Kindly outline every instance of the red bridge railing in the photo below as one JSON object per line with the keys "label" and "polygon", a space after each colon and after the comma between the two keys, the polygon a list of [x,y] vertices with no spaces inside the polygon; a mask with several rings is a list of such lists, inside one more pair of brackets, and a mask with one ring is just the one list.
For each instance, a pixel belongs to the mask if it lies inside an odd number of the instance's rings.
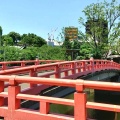
{"label": "red bridge railing", "polygon": [[[17,69],[12,69],[1,71],[0,72],[1,75],[24,75],[22,74],[26,75],[26,74],[30,76],[31,77],[47,77],[47,78],[51,77],[58,78],[71,79],[75,79],[80,76],[85,75],[89,74],[87,73],[92,73],[97,71],[113,69],[118,70],[120,69],[120,65],[117,63],[111,61],[103,60],[82,60],[80,61],[75,61],[59,62],[50,64],[34,65],[26,67],[16,68]],[[46,88],[51,86],[43,86],[45,85],[37,86],[34,91],[34,94],[39,94],[36,92],[43,90],[40,88]],[[31,87],[36,86],[37,85],[31,84],[30,83],[30,88],[28,88],[29,94],[31,91]],[[9,84],[4,85],[7,87]]]}
{"label": "red bridge railing", "polygon": [[[35,119],[37,120],[41,119],[52,120],[86,120],[87,116],[86,110],[87,108],[105,110],[109,111],[120,112],[120,107],[119,105],[115,105],[100,103],[91,102],[87,101],[87,94],[83,92],[85,88],[90,88],[94,89],[105,90],[120,91],[120,83],[115,83],[103,82],[93,81],[73,80],[74,79],[81,75],[85,75],[92,72],[111,69],[118,70],[120,70],[120,65],[111,61],[99,60],[90,61],[92,60],[86,60],[84,61],[80,61],[64,62],[56,63],[41,65],[36,65],[8,70],[0,71],[0,116],[2,116],[7,120],[31,120]],[[40,89],[36,92],[27,92],[21,91],[19,84],[23,84],[21,83],[27,83],[31,84],[31,89],[43,87],[44,90],[44,86],[61,86],[72,87],[76,89],[76,91],[74,94],[74,99],[72,100],[61,98],[48,97],[35,95],[36,94],[40,92]],[[69,116],[61,114],[51,113],[50,106],[51,103],[56,104],[61,104],[71,106],[75,107],[74,108],[74,116]],[[38,101],[40,104],[40,108],[38,111],[26,109],[21,108],[20,104],[21,99],[28,100]],[[20,74],[22,73],[29,73],[31,77],[23,76],[11,76],[9,75],[16,74]],[[4,91],[5,87],[4,85],[7,81],[8,83],[8,92]],[[50,76],[54,75],[54,77],[59,78],[59,79],[51,78],[42,78],[45,77],[52,77]],[[8,105],[5,104],[5,100],[7,96],[8,100]],[[38,75],[42,72],[44,71],[46,73],[43,75]],[[71,79],[65,79],[66,78],[73,78]],[[61,78],[65,78],[64,79],[60,79]]]}
{"label": "red bridge railing", "polygon": [[[85,74],[92,73],[97,71],[113,69],[118,70],[120,69],[120,65],[117,63],[111,61],[103,60],[82,60],[80,61],[73,61],[61,62],[61,61],[56,63],[52,63],[52,61],[50,64],[34,65],[26,67],[19,68],[13,69],[8,70],[0,71],[0,74],[9,75],[7,74],[11,75],[14,74],[18,75],[24,73],[28,73],[31,75],[29,76],[40,77],[50,77],[54,75],[55,78],[76,78],[82,75],[87,75]],[[41,71],[42,73],[42,74],[39,75],[38,73],[40,73]],[[43,75],[43,71],[44,73]]]}
{"label": "red bridge railing", "polygon": [[[31,120],[35,119],[37,120],[41,119],[52,120],[86,120],[87,116],[86,108],[87,110],[87,108],[104,110],[116,112],[120,112],[120,105],[115,105],[100,103],[91,102],[87,101],[87,96],[85,92],[84,94],[84,89],[87,88],[97,89],[101,90],[105,90],[120,91],[120,83],[99,82],[95,81],[72,80],[64,79],[45,78],[27,77],[15,76],[11,76],[1,75],[0,78],[0,116],[4,116],[5,120],[23,120],[21,119],[27,120]],[[31,83],[38,84],[53,85],[70,87],[74,87],[76,90],[76,92],[74,94],[74,99],[72,100],[61,98],[48,97],[35,95],[26,94],[22,94],[20,91],[20,87],[21,86],[17,85],[21,83]],[[71,106],[75,107],[74,108],[74,116],[69,116],[61,114],[51,113],[50,110],[50,103],[57,104],[61,104]],[[20,103],[21,99],[28,100],[38,101],[40,104],[40,108],[38,111],[26,109],[21,108]],[[8,92],[4,92],[4,82],[9,82]],[[5,106],[4,103],[4,98],[7,97],[8,97],[8,106]]]}
{"label": "red bridge railing", "polygon": [[12,61],[0,62],[0,68],[3,70],[15,68],[24,67],[29,65],[33,65],[46,64],[50,63],[61,62],[60,60],[41,60],[35,59],[37,60],[33,60],[21,61]]}

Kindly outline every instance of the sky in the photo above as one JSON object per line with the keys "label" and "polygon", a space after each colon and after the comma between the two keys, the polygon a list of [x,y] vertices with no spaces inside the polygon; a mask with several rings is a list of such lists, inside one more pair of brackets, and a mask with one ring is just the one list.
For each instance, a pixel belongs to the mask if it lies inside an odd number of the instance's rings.
{"label": "sky", "polygon": [[[50,34],[54,34],[55,39],[57,38],[63,27],[67,27],[71,26],[78,27],[78,29],[80,25],[78,21],[79,17],[83,17],[84,19],[84,15],[82,11],[86,6],[92,3],[96,3],[98,0],[2,0],[0,2],[0,26],[1,26],[3,30],[3,34],[7,34],[12,31],[14,31],[21,34],[21,35],[25,33],[33,33],[37,35],[43,37],[41,38],[47,39],[48,37],[48,33]],[[103,0],[99,0],[100,1],[102,1]],[[120,2],[120,0],[117,1]],[[107,0],[109,1],[111,0]]]}

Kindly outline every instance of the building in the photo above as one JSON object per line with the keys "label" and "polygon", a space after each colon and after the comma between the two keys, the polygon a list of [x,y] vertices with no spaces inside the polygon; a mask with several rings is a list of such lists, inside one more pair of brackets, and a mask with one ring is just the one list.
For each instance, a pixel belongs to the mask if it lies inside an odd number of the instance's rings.
{"label": "building", "polygon": [[65,27],[65,38],[68,38],[71,42],[73,40],[77,40],[78,38],[78,28],[74,27]]}
{"label": "building", "polygon": [[52,46],[54,46],[54,42],[52,41],[47,41],[47,45]]}
{"label": "building", "polygon": [[120,64],[120,55],[111,55],[107,56],[108,61],[109,60],[114,60],[112,61],[116,62]]}

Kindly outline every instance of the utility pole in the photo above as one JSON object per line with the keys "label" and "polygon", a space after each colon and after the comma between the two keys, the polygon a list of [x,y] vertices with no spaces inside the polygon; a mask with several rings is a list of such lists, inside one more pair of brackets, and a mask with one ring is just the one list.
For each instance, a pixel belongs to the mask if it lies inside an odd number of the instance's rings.
{"label": "utility pole", "polygon": [[[1,45],[2,37],[2,27],[0,25],[0,47],[1,49]],[[1,50],[0,52],[1,54]]]}

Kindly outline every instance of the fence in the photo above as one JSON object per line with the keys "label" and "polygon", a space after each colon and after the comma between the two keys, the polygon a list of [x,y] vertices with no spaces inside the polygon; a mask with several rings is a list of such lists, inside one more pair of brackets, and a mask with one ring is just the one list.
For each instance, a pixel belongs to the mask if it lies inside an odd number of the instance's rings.
{"label": "fence", "polygon": [[11,69],[15,68],[24,67],[30,65],[34,65],[45,64],[57,62],[62,62],[59,60],[36,60],[38,59],[34,60],[22,61],[12,61],[0,62],[0,66],[1,70]]}
{"label": "fence", "polygon": [[[87,108],[105,110],[109,111],[120,112],[120,106],[118,105],[112,105],[108,104],[91,102],[87,101],[86,97],[87,97],[86,93],[84,93],[84,89],[87,88],[103,90],[105,90],[120,91],[120,83],[115,83],[103,82],[93,81],[73,80],[74,79],[81,75],[86,75],[86,74],[98,71],[105,70],[109,69],[120,70],[120,65],[116,63],[110,61],[100,60],[84,60],[82,61],[77,61],[61,62],[49,64],[40,65],[36,65],[8,70],[0,71],[0,116],[2,116],[7,120],[31,120],[35,119],[37,120],[39,119],[44,120],[44,119],[48,120],[52,119],[53,120],[86,120],[87,116],[86,110]],[[34,88],[38,88],[44,89],[45,87],[54,86],[61,86],[72,87],[76,89],[76,91],[74,94],[74,99],[70,100],[62,98],[58,98],[42,96],[34,95],[41,91],[40,90],[40,89],[36,92],[32,92]],[[69,116],[60,114],[52,113],[51,113],[50,109],[50,105],[51,103],[56,104],[61,104],[71,106],[75,107],[74,108],[74,116]],[[40,103],[40,108],[38,111],[26,109],[21,108],[20,104],[22,99],[26,100],[30,100],[37,101]],[[22,83],[27,83],[31,85],[31,91],[27,92],[25,91],[21,91],[19,84],[24,84]],[[10,76],[14,74],[18,75],[22,73],[29,73],[31,77],[23,76]],[[8,92],[4,91],[5,87],[4,85],[7,81],[8,83]],[[39,75],[40,71],[41,72],[46,70],[47,72],[43,75]],[[45,77],[49,77],[52,75],[56,76],[54,77],[56,78],[43,78]],[[8,98],[8,104],[9,105],[5,104],[5,99]],[[71,79],[65,79],[66,78],[73,78]],[[60,78],[64,78],[64,79],[60,79]]]}
{"label": "fence", "polygon": [[[53,120],[86,120],[87,116],[86,110],[87,108],[104,110],[118,112],[120,112],[120,106],[118,105],[113,105],[101,103],[90,102],[85,98],[87,98],[86,93],[83,92],[85,88],[90,88],[94,89],[105,90],[120,91],[120,83],[99,82],[95,81],[72,80],[64,79],[44,78],[29,77],[13,76],[0,75],[0,116],[2,116],[7,120],[31,120],[35,119],[37,120],[39,119],[44,120],[44,119],[48,120],[52,119]],[[17,85],[21,83],[29,83],[50,85],[63,86],[69,87],[73,87],[77,90],[76,91],[74,94],[74,99],[72,100],[61,98],[48,97],[35,95],[26,94],[22,94],[20,91],[20,87],[21,86]],[[51,113],[50,110],[50,105],[51,103],[56,104],[61,104],[71,106],[75,107],[74,108],[74,116],[70,116],[59,114]],[[40,108],[38,111],[20,108],[20,100],[22,99],[27,100],[31,100],[40,102]],[[9,82],[8,93],[6,92],[4,92],[4,82]],[[7,97],[8,97],[8,106],[4,106],[4,98]]]}

